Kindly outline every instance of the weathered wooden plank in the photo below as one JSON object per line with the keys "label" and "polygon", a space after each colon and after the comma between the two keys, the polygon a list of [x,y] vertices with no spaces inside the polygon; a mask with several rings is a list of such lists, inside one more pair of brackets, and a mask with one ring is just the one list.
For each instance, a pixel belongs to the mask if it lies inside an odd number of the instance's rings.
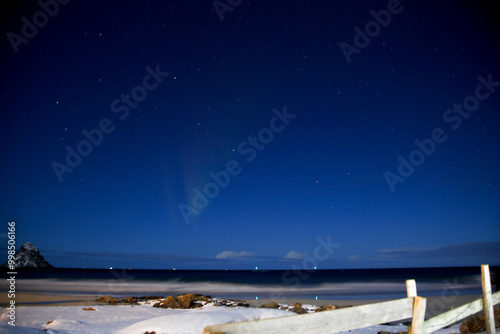
{"label": "weathered wooden plank", "polygon": [[489,268],[489,264],[482,264],[481,267],[482,280],[483,298],[483,304],[487,334],[495,334],[495,324],[493,308],[491,288],[491,284]]}
{"label": "weathered wooden plank", "polygon": [[483,307],[483,303],[481,299],[478,299],[472,302],[461,306],[447,312],[443,313],[425,321],[424,326],[424,333],[430,333],[455,323],[469,316],[481,311]]}
{"label": "weathered wooden plank", "polygon": [[[481,298],[474,301],[456,308],[450,311],[441,314],[425,321],[424,326],[424,333],[431,333],[445,327],[460,321],[467,317],[480,312],[483,310],[483,301]],[[492,295],[492,305],[500,304],[500,292],[496,292],[496,293]]]}
{"label": "weathered wooden plank", "polygon": [[426,299],[422,297],[415,297],[414,299],[413,310],[413,317],[411,327],[409,327],[409,334],[422,334],[424,330],[424,324],[426,308]]}
{"label": "weathered wooden plank", "polygon": [[255,333],[277,334],[284,333],[325,334],[336,332],[343,331],[411,318],[413,309],[414,298],[405,298],[396,300],[329,311],[278,318],[238,323],[209,326],[205,327],[203,334],[210,334],[221,333],[232,334]]}
{"label": "weathered wooden plank", "polygon": [[500,291],[493,293],[492,296],[492,302],[493,306],[498,305],[496,304],[500,304]]}

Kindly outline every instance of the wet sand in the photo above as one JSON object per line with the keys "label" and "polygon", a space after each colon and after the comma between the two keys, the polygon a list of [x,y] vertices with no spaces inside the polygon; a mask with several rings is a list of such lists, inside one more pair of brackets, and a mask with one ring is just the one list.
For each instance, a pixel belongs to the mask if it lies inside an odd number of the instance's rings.
{"label": "wet sand", "polygon": [[[77,306],[79,305],[86,306],[94,304],[100,304],[95,301],[95,296],[83,295],[51,295],[45,294],[23,293],[16,293],[15,298],[16,306],[70,306],[72,305]],[[0,306],[3,307],[7,306],[11,299],[10,299],[6,293],[0,295]]]}

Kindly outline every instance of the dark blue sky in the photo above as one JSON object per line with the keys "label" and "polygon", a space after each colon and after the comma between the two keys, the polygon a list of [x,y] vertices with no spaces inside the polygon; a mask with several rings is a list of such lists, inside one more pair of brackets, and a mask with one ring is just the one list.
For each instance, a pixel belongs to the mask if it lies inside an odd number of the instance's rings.
{"label": "dark blue sky", "polygon": [[16,221],[18,246],[27,240],[35,244],[53,265],[63,267],[108,267],[209,269],[216,268],[288,268],[292,267],[347,268],[500,264],[500,180],[499,176],[500,98],[500,16],[489,1],[464,2],[440,1],[353,1],[273,2],[219,1],[216,9],[211,1],[87,2],[55,0],[25,3],[9,0],[2,2],[2,71],[1,174],[0,247],[6,258],[7,221]]}

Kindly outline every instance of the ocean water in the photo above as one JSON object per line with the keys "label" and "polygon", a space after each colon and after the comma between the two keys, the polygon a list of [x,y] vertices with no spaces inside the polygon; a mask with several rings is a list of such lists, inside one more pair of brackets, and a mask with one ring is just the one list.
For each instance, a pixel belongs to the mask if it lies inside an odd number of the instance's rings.
{"label": "ocean water", "polygon": [[17,276],[17,291],[27,293],[72,294],[93,296],[100,295],[112,295],[118,297],[152,295],[168,296],[184,293],[198,293],[221,298],[244,299],[274,299],[297,298],[320,299],[393,299],[406,297],[406,279],[416,279],[418,295],[426,297],[437,296],[482,295],[480,267],[450,267],[443,268],[366,269],[297,271],[289,270],[250,271],[246,270],[156,270],[114,269],[60,269],[44,271],[19,272]]}

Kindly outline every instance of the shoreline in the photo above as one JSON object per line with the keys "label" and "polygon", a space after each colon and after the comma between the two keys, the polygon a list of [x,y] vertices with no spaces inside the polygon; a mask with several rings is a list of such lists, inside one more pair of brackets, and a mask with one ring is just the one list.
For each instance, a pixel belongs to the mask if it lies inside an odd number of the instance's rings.
{"label": "shoreline", "polygon": [[[77,306],[106,305],[106,303],[98,302],[94,299],[98,296],[84,295],[79,295],[24,293],[16,293],[16,306],[23,307],[67,306]],[[249,304],[253,308],[257,308],[261,305],[271,302],[276,302],[280,304],[285,304],[292,305],[299,302],[303,305],[313,305],[319,307],[328,304],[339,306],[356,306],[383,302],[392,299],[325,299],[285,298],[280,300],[266,299],[246,299],[240,300]],[[459,296],[435,297],[427,297],[427,305],[426,318],[429,318],[480,298],[480,295],[457,295]],[[6,294],[0,294],[0,307],[5,308],[10,300]]]}

